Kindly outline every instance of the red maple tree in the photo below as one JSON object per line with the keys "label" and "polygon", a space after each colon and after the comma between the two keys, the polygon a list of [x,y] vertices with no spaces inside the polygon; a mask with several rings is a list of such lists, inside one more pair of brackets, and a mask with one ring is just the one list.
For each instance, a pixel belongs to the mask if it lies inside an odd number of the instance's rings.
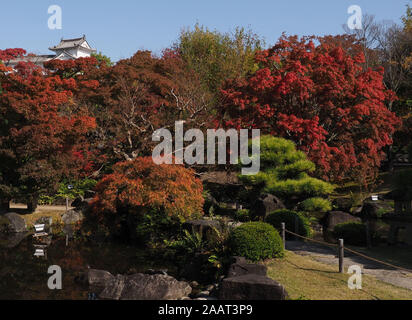
{"label": "red maple tree", "polygon": [[[88,106],[89,112],[95,116],[98,126],[92,137],[92,143],[100,149],[113,162],[121,160],[131,160],[139,156],[149,155],[154,144],[152,140],[152,134],[155,130],[165,127],[173,129],[175,120],[186,120],[187,127],[194,123],[199,124],[198,118],[206,115],[205,111],[208,106],[208,100],[201,88],[199,80],[195,74],[187,69],[177,53],[167,49],[161,57],[157,57],[148,51],[139,51],[131,57],[120,61],[115,66],[108,66],[103,63],[86,68],[79,74],[78,69],[73,63],[57,62],[47,65],[50,69],[55,70],[62,75],[68,75],[75,78],[82,83],[89,82],[89,86],[84,85],[81,90],[76,92],[74,97],[79,104]],[[93,87],[93,81],[100,83],[97,88]]]}
{"label": "red maple tree", "polygon": [[[82,144],[85,135],[90,129],[95,127],[95,120],[75,104],[72,98],[73,92],[79,89],[80,84],[74,79],[65,79],[58,75],[27,62],[21,62],[13,69],[3,67],[0,71],[0,84],[1,88],[0,101],[0,197],[6,210],[11,199],[20,199],[27,202],[31,211],[36,207],[38,198],[41,193],[47,193],[55,191],[59,182],[79,169],[79,161],[74,151],[82,150]],[[0,56],[3,61],[12,56],[24,55],[24,51],[8,49],[0,52]]]}
{"label": "red maple tree", "polygon": [[383,82],[383,68],[376,70],[364,69],[364,57],[360,47],[353,38],[348,36],[304,37],[300,39],[296,36],[286,37],[284,34],[273,48],[257,52],[256,62],[259,66],[258,70],[246,78],[229,80],[221,90],[225,103],[218,116],[218,120],[227,127],[246,128],[258,128],[267,133],[293,140],[301,150],[305,151],[317,166],[320,176],[335,181],[349,177],[365,183],[367,179],[375,177],[380,164],[384,156],[382,149],[392,143],[392,135],[400,120],[385,106],[386,102],[396,99],[394,93],[386,89]]}

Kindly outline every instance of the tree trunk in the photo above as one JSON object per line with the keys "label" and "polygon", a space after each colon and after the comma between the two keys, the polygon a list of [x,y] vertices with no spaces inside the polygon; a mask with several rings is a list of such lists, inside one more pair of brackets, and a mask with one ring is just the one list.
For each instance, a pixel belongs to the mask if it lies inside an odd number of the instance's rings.
{"label": "tree trunk", "polygon": [[37,209],[38,203],[38,197],[30,197],[32,198],[28,199],[27,204],[28,212],[33,213]]}

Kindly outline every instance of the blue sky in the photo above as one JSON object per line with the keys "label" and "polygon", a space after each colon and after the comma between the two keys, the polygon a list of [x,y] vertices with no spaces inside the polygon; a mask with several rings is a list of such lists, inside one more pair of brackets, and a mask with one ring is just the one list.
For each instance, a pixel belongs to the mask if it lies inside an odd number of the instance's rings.
{"label": "blue sky", "polygon": [[[147,49],[158,53],[176,40],[182,28],[193,26],[197,23],[221,31],[233,31],[236,26],[250,27],[253,31],[264,37],[268,44],[274,44],[284,30],[287,34],[310,35],[337,34],[342,32],[342,25],[346,23],[349,16],[347,10],[350,5],[359,5],[364,12],[375,15],[378,20],[391,20],[397,23],[405,12],[405,5],[412,2],[407,0],[234,0],[168,0],[119,0],[115,1],[77,0],[14,0],[1,3],[0,36],[0,49],[20,47],[37,54],[49,54],[48,47],[57,44],[61,38],[79,37],[85,34],[92,46],[110,57],[115,61],[121,58],[127,58],[140,49]],[[49,30],[47,23],[49,17],[48,6],[58,4],[62,9],[63,21],[61,30]]]}

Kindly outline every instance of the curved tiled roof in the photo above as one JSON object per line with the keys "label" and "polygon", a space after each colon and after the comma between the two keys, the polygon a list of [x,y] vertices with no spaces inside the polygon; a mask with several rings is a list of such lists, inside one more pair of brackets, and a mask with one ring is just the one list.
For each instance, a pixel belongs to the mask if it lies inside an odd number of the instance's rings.
{"label": "curved tiled roof", "polygon": [[90,49],[81,45],[85,42],[87,43],[86,38],[85,36],[84,36],[80,38],[66,39],[61,39],[61,41],[58,45],[48,48],[53,51],[57,50],[61,50],[79,47],[80,46],[91,51],[95,51],[94,49]]}

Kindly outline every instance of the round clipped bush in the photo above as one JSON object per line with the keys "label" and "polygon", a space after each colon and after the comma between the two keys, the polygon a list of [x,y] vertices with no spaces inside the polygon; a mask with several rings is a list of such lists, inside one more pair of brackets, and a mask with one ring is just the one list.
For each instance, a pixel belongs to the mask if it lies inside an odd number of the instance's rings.
{"label": "round clipped bush", "polygon": [[[311,235],[311,231],[310,224],[307,218],[298,212],[286,209],[280,209],[271,213],[266,217],[265,221],[280,231],[281,229],[281,223],[284,222],[286,229],[305,237],[309,237]],[[293,239],[294,237],[288,233],[286,233],[286,239]],[[296,226],[298,227],[296,231]],[[297,226],[296,224],[297,220]]]}
{"label": "round clipped bush", "polygon": [[233,256],[242,256],[253,261],[258,261],[270,258],[279,257],[283,257],[284,253],[282,240],[277,230],[269,224],[262,222],[248,222],[233,230],[229,237],[229,245]]}
{"label": "round clipped bush", "polygon": [[366,239],[367,235],[366,231],[366,227],[363,223],[359,222],[348,222],[344,223],[338,224],[334,227],[333,236],[337,239],[343,239],[346,244],[361,246],[366,245]]}

